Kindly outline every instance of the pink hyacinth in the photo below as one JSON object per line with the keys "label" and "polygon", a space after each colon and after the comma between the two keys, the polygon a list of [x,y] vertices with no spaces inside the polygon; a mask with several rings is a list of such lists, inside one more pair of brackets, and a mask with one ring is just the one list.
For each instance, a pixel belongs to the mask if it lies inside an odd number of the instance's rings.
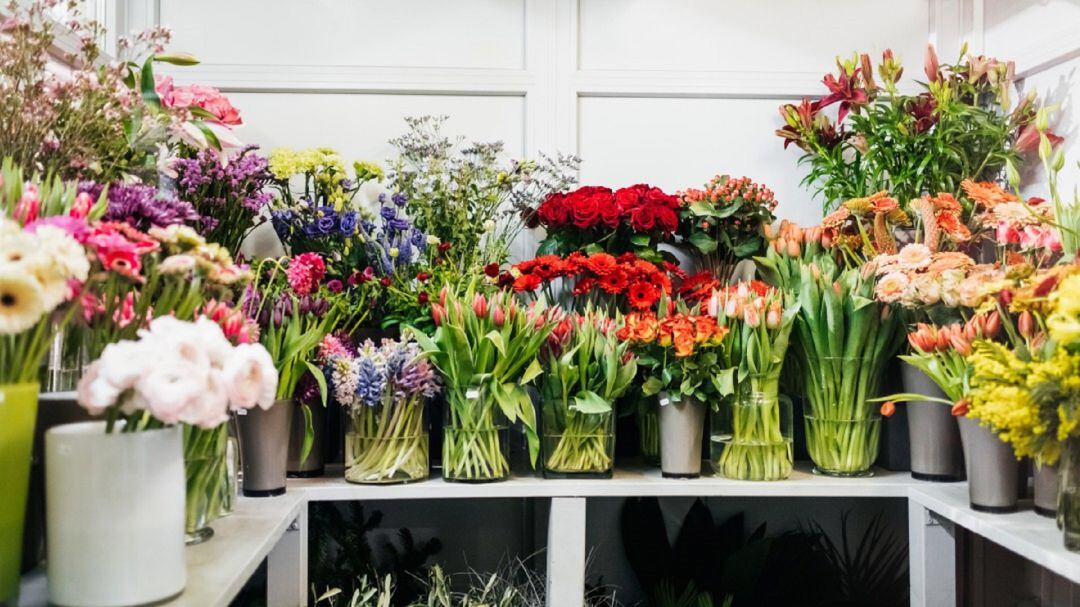
{"label": "pink hyacinth", "polygon": [[304,253],[292,258],[286,271],[286,275],[289,285],[296,294],[301,296],[310,294],[317,289],[320,282],[325,275],[326,269],[325,263],[321,256],[315,253]]}

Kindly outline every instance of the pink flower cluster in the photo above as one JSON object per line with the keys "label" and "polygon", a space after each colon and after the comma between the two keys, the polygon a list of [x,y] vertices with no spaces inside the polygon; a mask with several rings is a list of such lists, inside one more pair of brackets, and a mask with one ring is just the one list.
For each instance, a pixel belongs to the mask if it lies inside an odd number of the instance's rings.
{"label": "pink flower cluster", "polygon": [[307,295],[315,291],[326,274],[326,268],[325,263],[321,256],[316,253],[309,252],[297,255],[289,261],[286,275],[289,285],[296,294],[302,296]]}
{"label": "pink flower cluster", "polygon": [[142,260],[143,256],[157,251],[160,247],[159,243],[148,235],[135,229],[123,222],[101,222],[92,226],[86,238],[87,247],[94,252],[100,265],[106,270],[115,272],[128,278],[141,279]]}
{"label": "pink flower cluster", "polygon": [[192,107],[198,107],[212,114],[219,123],[228,126],[238,126],[242,124],[242,120],[238,111],[224,95],[216,88],[201,85],[179,86],[174,84],[171,76],[157,76],[155,80],[155,89],[163,104],[167,108],[184,109]]}

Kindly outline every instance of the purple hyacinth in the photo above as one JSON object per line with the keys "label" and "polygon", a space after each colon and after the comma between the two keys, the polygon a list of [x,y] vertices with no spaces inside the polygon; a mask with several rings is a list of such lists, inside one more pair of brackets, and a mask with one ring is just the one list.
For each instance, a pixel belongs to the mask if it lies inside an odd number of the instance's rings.
{"label": "purple hyacinth", "polygon": [[381,401],[382,394],[386,384],[386,374],[371,358],[361,358],[357,363],[358,379],[356,393],[358,398],[365,404],[372,407],[378,406]]}

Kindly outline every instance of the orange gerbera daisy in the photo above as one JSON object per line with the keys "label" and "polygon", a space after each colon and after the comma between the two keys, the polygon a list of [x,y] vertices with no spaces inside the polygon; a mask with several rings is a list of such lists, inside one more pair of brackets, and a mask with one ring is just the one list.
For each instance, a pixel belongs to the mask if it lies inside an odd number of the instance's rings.
{"label": "orange gerbera daisy", "polygon": [[597,276],[604,276],[612,272],[617,269],[618,263],[614,256],[607,253],[595,253],[587,258],[583,263],[586,268]]}
{"label": "orange gerbera daisy", "polygon": [[972,200],[986,208],[990,209],[999,204],[1009,202],[1017,202],[1019,199],[1014,195],[1006,191],[996,184],[991,182],[975,182],[970,179],[966,179],[961,182],[961,186],[965,192]]}

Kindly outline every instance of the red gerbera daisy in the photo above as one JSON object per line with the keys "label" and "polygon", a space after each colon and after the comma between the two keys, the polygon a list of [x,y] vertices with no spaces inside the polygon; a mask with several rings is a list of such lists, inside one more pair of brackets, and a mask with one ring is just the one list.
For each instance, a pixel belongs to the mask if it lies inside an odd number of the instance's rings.
{"label": "red gerbera daisy", "polygon": [[624,291],[627,286],[627,278],[625,272],[616,268],[599,278],[598,282],[601,289],[610,294],[618,294]]}
{"label": "red gerbera daisy", "polygon": [[627,298],[630,306],[635,309],[642,310],[650,308],[656,303],[660,296],[660,292],[654,285],[647,282],[637,281],[629,285],[627,292]]}
{"label": "red gerbera daisy", "polygon": [[585,276],[578,279],[574,286],[573,291],[573,296],[579,296],[587,294],[593,289],[596,283],[596,279],[590,276]]}
{"label": "red gerbera daisy", "polygon": [[542,281],[539,277],[533,274],[524,274],[515,280],[512,287],[515,292],[533,291],[539,287]]}
{"label": "red gerbera daisy", "polygon": [[563,259],[555,255],[544,255],[533,260],[534,266],[531,268],[533,273],[542,279],[547,280],[562,275],[565,271]]}
{"label": "red gerbera daisy", "polygon": [[605,253],[596,253],[588,257],[584,262],[585,267],[594,274],[598,276],[604,276],[616,270],[618,264],[616,260],[612,255]]}

